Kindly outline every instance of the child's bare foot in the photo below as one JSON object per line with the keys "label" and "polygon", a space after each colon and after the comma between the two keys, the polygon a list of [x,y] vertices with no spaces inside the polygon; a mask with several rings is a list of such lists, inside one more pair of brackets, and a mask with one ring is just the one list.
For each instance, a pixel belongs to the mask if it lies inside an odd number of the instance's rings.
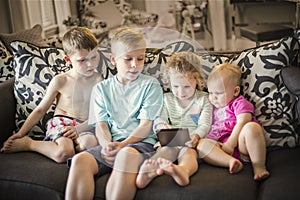
{"label": "child's bare foot", "polygon": [[262,167],[254,165],[253,164],[254,176],[254,180],[258,181],[260,180],[267,179],[265,178],[269,177],[270,173],[268,172],[264,166]]}
{"label": "child's bare foot", "polygon": [[13,153],[23,151],[27,151],[29,150],[29,146],[32,140],[32,139],[27,136],[24,136],[24,137],[16,139],[13,139],[15,140],[11,141],[11,143],[4,151],[4,153]]}
{"label": "child's bare foot", "polygon": [[243,166],[243,165],[238,159],[232,158],[229,163],[229,170],[230,174],[234,174],[240,172],[242,170]]}
{"label": "child's bare foot", "polygon": [[189,184],[189,175],[187,171],[183,169],[179,166],[170,161],[163,158],[158,158],[157,161],[158,162],[160,167],[163,171],[166,174],[170,175],[175,181],[175,182],[181,186],[184,186]]}
{"label": "child's bare foot", "polygon": [[137,187],[141,189],[145,187],[157,176],[162,174],[163,172],[159,169],[159,165],[157,161],[153,159],[146,159],[141,166],[137,177],[136,182]]}

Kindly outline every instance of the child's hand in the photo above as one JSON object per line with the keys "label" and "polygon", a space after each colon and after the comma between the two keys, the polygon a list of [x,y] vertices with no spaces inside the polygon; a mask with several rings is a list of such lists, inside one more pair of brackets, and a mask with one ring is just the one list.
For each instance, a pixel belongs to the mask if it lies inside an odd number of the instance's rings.
{"label": "child's hand", "polygon": [[115,157],[121,148],[119,146],[119,142],[112,142],[107,145],[107,146],[102,148],[101,155],[104,160],[110,165],[112,166],[114,162],[115,158]]}
{"label": "child's hand", "polygon": [[64,137],[67,137],[73,140],[78,138],[78,135],[77,130],[75,126],[66,126],[62,129],[62,133]]}
{"label": "child's hand", "polygon": [[158,124],[156,127],[155,132],[157,133],[162,129],[168,129],[172,128],[172,126],[168,124],[164,124],[166,123],[162,124]]}
{"label": "child's hand", "polygon": [[195,134],[191,136],[191,140],[185,143],[186,146],[191,148],[195,148],[197,145],[200,138],[197,134]]}

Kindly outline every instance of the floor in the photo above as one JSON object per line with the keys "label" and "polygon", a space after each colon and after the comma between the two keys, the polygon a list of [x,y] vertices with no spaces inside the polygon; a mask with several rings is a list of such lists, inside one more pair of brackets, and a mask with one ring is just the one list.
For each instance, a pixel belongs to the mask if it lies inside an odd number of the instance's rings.
{"label": "floor", "polygon": [[195,34],[195,38],[193,39],[192,40],[191,35],[183,35],[183,34],[179,32],[174,30],[161,28],[157,29],[158,28],[154,28],[150,29],[148,28],[146,29],[141,29],[144,33],[147,42],[147,46],[151,48],[162,48],[173,41],[178,39],[179,38],[188,40],[194,44],[197,48],[205,51],[217,51],[224,52],[239,51],[250,48],[255,47],[255,42],[251,41],[248,39],[241,37],[227,39],[226,44],[226,49],[216,50],[215,48],[214,50],[212,38],[209,33],[201,32]]}
{"label": "floor", "polygon": [[240,51],[245,49],[252,48],[256,46],[256,43],[246,38],[240,36],[238,37],[233,37],[229,39],[227,39],[226,44],[226,48],[224,49],[215,49],[213,44],[212,37],[208,34],[203,33],[200,33],[196,34],[195,38],[200,45],[203,46],[203,49],[213,51],[227,52],[236,51]]}

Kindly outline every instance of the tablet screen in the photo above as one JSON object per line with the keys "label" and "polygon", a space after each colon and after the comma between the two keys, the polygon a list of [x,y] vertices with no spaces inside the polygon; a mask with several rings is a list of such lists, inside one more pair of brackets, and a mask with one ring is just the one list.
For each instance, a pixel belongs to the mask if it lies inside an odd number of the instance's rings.
{"label": "tablet screen", "polygon": [[173,128],[169,129],[161,129],[157,134],[158,138],[160,142],[161,146],[172,146],[170,147],[179,146],[185,146],[185,143],[190,140],[189,132],[187,128]]}

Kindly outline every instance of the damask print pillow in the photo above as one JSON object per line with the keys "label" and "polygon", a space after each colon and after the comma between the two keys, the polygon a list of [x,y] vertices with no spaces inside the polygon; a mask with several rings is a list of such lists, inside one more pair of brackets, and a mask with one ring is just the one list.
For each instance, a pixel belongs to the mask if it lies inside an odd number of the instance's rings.
{"label": "damask print pillow", "polygon": [[[17,102],[16,122],[17,128],[20,128],[28,116],[41,101],[46,91],[48,85],[53,77],[58,74],[69,70],[70,66],[66,65],[64,58],[64,53],[62,49],[45,47],[38,47],[32,44],[18,41],[11,43],[11,44],[13,50],[14,58],[15,81],[14,86],[14,92]],[[53,115],[55,104],[53,104],[39,123],[30,131],[29,135],[39,139],[44,137],[46,121]]]}
{"label": "damask print pillow", "polygon": [[287,147],[295,147],[299,142],[299,135],[296,133],[297,129],[296,116],[293,108],[294,108],[296,101],[296,97],[290,93],[284,84],[280,73],[283,68],[291,65],[297,58],[299,47],[298,41],[292,37],[286,37],[277,42],[267,45],[244,51],[230,60],[230,62],[241,67],[242,71],[242,92],[245,97],[252,102],[255,107],[255,114],[262,125],[264,129],[267,147],[271,149]]}
{"label": "damask print pillow", "polygon": [[7,49],[4,44],[0,41],[0,83],[5,81],[13,77],[14,77],[13,62],[13,57],[9,51]]}

